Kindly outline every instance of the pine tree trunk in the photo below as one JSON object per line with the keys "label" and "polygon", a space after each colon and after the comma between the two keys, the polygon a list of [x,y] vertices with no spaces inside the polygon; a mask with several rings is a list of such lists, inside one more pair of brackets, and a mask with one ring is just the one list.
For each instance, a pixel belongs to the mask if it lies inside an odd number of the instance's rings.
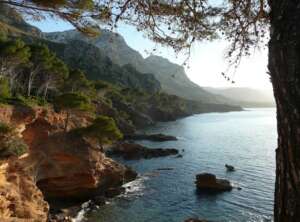
{"label": "pine tree trunk", "polygon": [[67,132],[68,128],[69,121],[70,115],[70,111],[67,110],[66,113],[67,111],[67,116],[66,117],[64,131]]}
{"label": "pine tree trunk", "polygon": [[48,87],[49,87],[47,83],[44,90],[43,97],[44,101],[46,101],[48,91]]}
{"label": "pine tree trunk", "polygon": [[276,176],[275,195],[274,218],[275,222],[300,222],[300,0],[269,0],[271,11],[271,39],[269,45],[269,69],[273,86],[277,109],[278,146],[276,153]]}
{"label": "pine tree trunk", "polygon": [[32,84],[33,75],[34,74],[30,73],[27,86],[27,97],[30,97],[31,96],[31,92]]}

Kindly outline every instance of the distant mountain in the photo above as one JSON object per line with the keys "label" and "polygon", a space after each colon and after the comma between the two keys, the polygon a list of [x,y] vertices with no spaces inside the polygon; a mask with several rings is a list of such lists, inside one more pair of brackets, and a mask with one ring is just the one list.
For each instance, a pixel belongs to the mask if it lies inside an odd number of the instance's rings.
{"label": "distant mountain", "polygon": [[222,88],[204,87],[205,90],[215,94],[220,95],[227,98],[231,101],[232,104],[237,104],[246,107],[271,107],[275,106],[275,102],[272,90],[262,90],[250,88],[242,87]]}
{"label": "distant mountain", "polygon": [[143,90],[153,93],[157,92],[161,90],[161,86],[159,81],[155,78],[153,74],[142,74],[138,71],[131,65],[120,66],[116,64],[100,50],[92,44],[79,40],[71,40],[64,43],[60,43],[48,41],[43,41],[43,43],[47,44],[50,50],[54,51],[58,57],[71,67],[84,70],[89,80],[103,80],[119,86]]}
{"label": "distant mountain", "polygon": [[66,43],[73,40],[77,40],[84,41],[99,48],[103,54],[107,56],[115,63],[121,66],[128,64],[130,64],[142,73],[152,73],[160,83],[163,91],[167,93],[179,96],[187,99],[209,103],[227,103],[226,98],[207,92],[191,81],[190,81],[185,72],[183,67],[173,63],[163,57],[155,56],[149,56],[148,58],[144,59],[141,54],[128,46],[122,36],[107,30],[103,30],[98,38],[94,38],[92,39],[85,36],[75,30],[68,30],[70,31],[47,33],[45,35],[47,39],[53,41]]}
{"label": "distant mountain", "polygon": [[183,97],[184,98],[197,101],[204,101],[210,103],[230,103],[227,99],[221,96],[210,93],[205,90],[201,87],[190,80],[187,76],[183,67],[177,64],[171,62],[167,59],[159,56],[148,56],[144,61],[144,65],[138,68],[139,71],[144,72],[154,73],[155,77],[160,81],[162,88],[167,93]]}
{"label": "distant mountain", "polygon": [[88,43],[93,45],[97,47],[107,56],[115,63],[121,66],[128,64],[131,64],[138,69],[144,64],[144,60],[140,53],[129,47],[122,36],[118,33],[114,33],[108,30],[101,30],[99,37],[95,38],[90,38],[86,36],[75,30],[67,30],[69,31],[58,32],[46,33],[46,38],[52,41],[61,42],[67,42],[71,40],[80,40]]}

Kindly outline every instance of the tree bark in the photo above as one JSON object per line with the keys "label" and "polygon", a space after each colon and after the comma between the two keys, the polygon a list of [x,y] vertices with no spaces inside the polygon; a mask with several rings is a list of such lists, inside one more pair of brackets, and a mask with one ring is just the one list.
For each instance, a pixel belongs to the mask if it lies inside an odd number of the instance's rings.
{"label": "tree bark", "polygon": [[69,110],[66,111],[67,114],[65,122],[64,132],[67,132],[68,128],[69,121],[70,115],[71,115]]}
{"label": "tree bark", "polygon": [[300,222],[300,0],[269,0],[271,11],[270,17],[271,21],[271,39],[269,45],[269,68],[271,79],[273,86],[277,109],[278,147],[276,151],[276,180],[275,191],[274,222]]}

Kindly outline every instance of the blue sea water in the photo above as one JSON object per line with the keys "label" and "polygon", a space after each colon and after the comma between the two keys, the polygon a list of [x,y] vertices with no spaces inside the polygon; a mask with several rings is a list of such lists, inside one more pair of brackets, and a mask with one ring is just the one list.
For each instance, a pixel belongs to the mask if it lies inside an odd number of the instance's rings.
{"label": "blue sea water", "polygon": [[[167,157],[147,160],[121,161],[135,169],[140,174],[140,178],[127,186],[128,192],[124,195],[113,199],[106,205],[88,215],[88,221],[99,222],[181,222],[190,217],[196,217],[218,222],[249,222],[272,221],[275,174],[275,150],[277,141],[276,122],[276,109],[269,108],[267,109],[251,109],[241,112],[215,113],[196,115],[171,122],[158,124],[144,131],[148,133],[162,133],[177,136],[180,140],[160,143],[141,141],[141,143],[149,147],[159,147],[184,149],[183,158]],[[229,179],[234,185],[242,188],[242,190],[235,189],[229,192],[213,195],[196,193],[195,184],[195,175],[204,172],[215,173],[218,177]],[[230,173],[225,171],[224,163],[234,165],[237,170]],[[158,171],[157,168],[167,168],[175,168],[172,170]]]}

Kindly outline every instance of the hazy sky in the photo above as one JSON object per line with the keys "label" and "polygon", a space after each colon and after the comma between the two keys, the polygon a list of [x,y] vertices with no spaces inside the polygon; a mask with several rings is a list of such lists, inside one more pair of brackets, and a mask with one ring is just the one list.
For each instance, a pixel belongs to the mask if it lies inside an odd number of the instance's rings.
{"label": "hazy sky", "polygon": [[[193,46],[191,56],[189,60],[190,69],[186,68],[186,72],[190,79],[201,86],[224,87],[230,87],[234,86],[239,87],[247,87],[265,89],[271,89],[271,86],[268,75],[266,74],[267,68],[267,50],[257,51],[249,58],[244,58],[241,64],[237,70],[234,79],[236,83],[232,84],[228,83],[222,76],[221,73],[227,70],[228,65],[224,58],[225,51],[229,44],[226,41],[220,40],[212,42],[207,42],[197,43]],[[128,45],[141,53],[144,57],[148,56],[150,51],[156,46],[154,43],[143,37],[143,34],[136,31],[135,28],[128,26],[123,26],[118,29],[118,31],[125,39]],[[62,31],[74,28],[70,24],[59,21],[49,20],[39,22],[30,22],[34,25],[40,28],[44,32]],[[183,63],[185,56],[182,54],[177,55],[169,48],[157,46],[156,54],[160,55],[167,58],[171,61],[179,64]]]}

